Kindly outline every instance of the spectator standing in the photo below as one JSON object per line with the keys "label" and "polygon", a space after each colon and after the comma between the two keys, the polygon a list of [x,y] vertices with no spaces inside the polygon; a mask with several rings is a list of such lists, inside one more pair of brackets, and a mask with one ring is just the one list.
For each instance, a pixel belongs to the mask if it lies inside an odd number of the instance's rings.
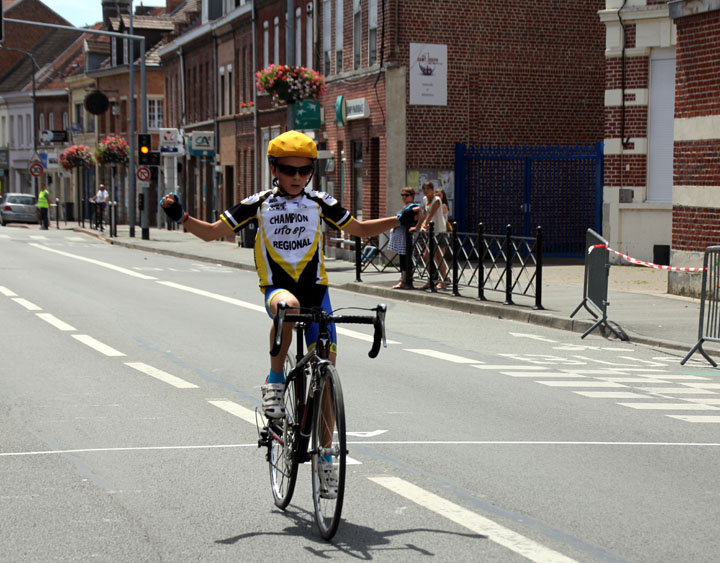
{"label": "spectator standing", "polygon": [[104,210],[106,206],[109,195],[108,191],[105,188],[104,184],[100,184],[97,193],[89,199],[95,202],[96,206],[95,221],[95,228],[100,230],[102,232],[104,229],[103,223],[104,215]]}
{"label": "spectator standing", "polygon": [[[429,223],[432,221],[434,225],[434,232],[437,242],[434,258],[436,270],[440,275],[440,280],[435,284],[435,289],[447,289],[444,281],[447,277],[447,268],[443,258],[443,253],[441,241],[444,241],[446,230],[446,218],[443,214],[442,201],[435,191],[434,185],[431,181],[427,181],[422,186],[425,215],[419,229],[424,232],[429,229]],[[424,260],[427,265],[429,262],[429,252],[427,249],[424,254]],[[420,289],[429,289],[431,280],[430,280]]]}
{"label": "spectator standing", "polygon": [[49,205],[50,193],[45,184],[43,184],[42,189],[39,193],[37,202],[37,206],[40,212],[41,226],[41,230],[48,230],[49,226]]}
{"label": "spectator standing", "polygon": [[[390,238],[389,249],[397,253],[400,258],[401,280],[391,288],[393,289],[412,288],[411,281],[408,277],[412,258],[412,254],[407,254],[407,238],[409,234],[415,232],[419,221],[419,217],[413,224],[405,226],[401,225],[394,228]],[[420,206],[415,201],[415,191],[413,187],[407,186],[401,189],[401,195],[403,203],[403,207],[400,211],[400,213],[407,209],[414,208]],[[413,236],[413,242],[416,237]]]}

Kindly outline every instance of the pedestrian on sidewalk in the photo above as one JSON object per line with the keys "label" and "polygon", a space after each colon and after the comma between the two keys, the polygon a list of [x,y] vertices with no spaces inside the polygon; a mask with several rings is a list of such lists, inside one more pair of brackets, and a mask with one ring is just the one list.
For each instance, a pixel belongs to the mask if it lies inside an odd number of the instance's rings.
{"label": "pedestrian on sidewalk", "polygon": [[49,230],[49,205],[50,193],[45,184],[43,184],[41,190],[38,195],[37,206],[40,212],[41,226],[41,230]]}
{"label": "pedestrian on sidewalk", "polygon": [[94,196],[89,199],[96,203],[95,221],[95,229],[102,232],[104,229],[103,224],[104,214],[104,210],[107,204],[109,197],[109,193],[105,188],[104,184],[99,184],[98,190]]}
{"label": "pedestrian on sidewalk", "polygon": [[[410,248],[414,248],[414,243],[416,239],[417,225],[420,219],[419,214],[413,224],[405,226],[401,225],[393,228],[390,238],[389,249],[395,252],[399,255],[400,262],[401,278],[399,282],[392,287],[392,289],[400,289],[411,286],[412,281],[408,277],[413,254],[407,254],[407,242],[408,236],[412,236],[413,246]],[[401,196],[404,206],[400,211],[401,214],[405,209],[417,209],[419,212],[419,205],[415,200],[416,193],[414,187],[407,186],[401,189]]]}
{"label": "pedestrian on sidewalk", "polygon": [[[436,270],[440,275],[440,280],[435,284],[435,289],[446,289],[445,281],[447,278],[447,267],[444,260],[441,241],[444,241],[444,236],[446,232],[446,219],[443,214],[442,203],[440,196],[436,194],[434,185],[432,181],[427,181],[422,185],[424,209],[425,213],[420,228],[420,232],[427,232],[431,221],[433,222],[436,239],[436,246],[433,259],[435,263]],[[429,250],[426,249],[423,258],[426,265],[429,264]],[[428,279],[427,283],[420,289],[429,289],[432,280]]]}
{"label": "pedestrian on sidewalk", "polygon": [[[252,221],[258,221],[254,249],[260,288],[268,315],[273,318],[280,302],[285,302],[293,313],[300,308],[319,307],[328,312],[332,312],[328,289],[328,280],[324,265],[322,233],[322,221],[357,237],[376,236],[399,224],[406,225],[414,223],[416,210],[408,209],[390,217],[358,221],[332,195],[309,188],[315,169],[318,148],[312,139],[298,131],[288,131],[269,141],[267,153],[273,188],[252,195],[222,213],[219,220],[211,223],[192,217],[184,211],[177,194],[167,194],[160,203],[166,214],[192,234],[207,241],[231,236]],[[284,395],[285,384],[284,363],[292,338],[293,323],[284,323],[281,348],[277,356],[271,357],[269,374],[262,389],[262,408],[268,418],[284,417]],[[336,469],[330,456],[321,460],[321,475],[331,494],[333,479],[337,487]],[[330,330],[329,359],[335,364],[337,349],[336,331],[333,325]],[[315,323],[306,329],[305,336],[308,347],[316,344],[319,329]],[[271,342],[274,342],[274,328],[270,328]]]}

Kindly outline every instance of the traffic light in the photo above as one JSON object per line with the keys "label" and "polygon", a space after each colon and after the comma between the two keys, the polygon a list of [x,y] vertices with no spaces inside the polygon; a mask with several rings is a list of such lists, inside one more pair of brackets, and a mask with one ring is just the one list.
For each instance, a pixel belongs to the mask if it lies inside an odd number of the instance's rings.
{"label": "traffic light", "polygon": [[138,134],[138,164],[143,165],[148,165],[153,164],[150,162],[151,158],[151,134]]}

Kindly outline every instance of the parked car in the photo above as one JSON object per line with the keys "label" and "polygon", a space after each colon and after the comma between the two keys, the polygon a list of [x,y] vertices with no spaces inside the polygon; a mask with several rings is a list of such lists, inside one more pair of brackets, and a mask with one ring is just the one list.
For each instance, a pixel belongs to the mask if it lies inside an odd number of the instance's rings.
{"label": "parked car", "polygon": [[0,225],[5,225],[11,222],[16,222],[39,223],[39,212],[36,203],[36,199],[34,195],[19,193],[7,193],[0,197]]}

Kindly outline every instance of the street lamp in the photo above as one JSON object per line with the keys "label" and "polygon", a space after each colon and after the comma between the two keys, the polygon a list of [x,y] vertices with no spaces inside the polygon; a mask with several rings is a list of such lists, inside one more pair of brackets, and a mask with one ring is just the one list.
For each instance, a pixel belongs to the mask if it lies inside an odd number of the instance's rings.
{"label": "street lamp", "polygon": [[[37,125],[36,114],[36,87],[35,76],[39,69],[38,65],[34,56],[31,52],[22,49],[9,47],[0,44],[0,48],[11,51],[16,51],[29,56],[32,61],[33,66],[32,77],[32,97],[33,101],[32,108],[32,120],[33,122],[31,130],[32,132],[34,156],[37,154],[37,135],[36,129]],[[34,177],[35,196],[37,197],[39,192],[38,187],[38,178]]]}

